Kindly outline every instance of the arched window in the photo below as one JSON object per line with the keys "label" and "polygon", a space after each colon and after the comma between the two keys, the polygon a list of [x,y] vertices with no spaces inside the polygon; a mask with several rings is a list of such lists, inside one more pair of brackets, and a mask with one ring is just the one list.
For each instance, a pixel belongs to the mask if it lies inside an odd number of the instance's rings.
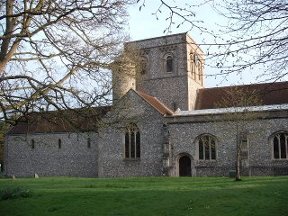
{"label": "arched window", "polygon": [[288,159],[288,133],[286,132],[280,132],[276,134],[272,137],[273,149],[273,155],[274,159]]}
{"label": "arched window", "polygon": [[130,125],[126,128],[125,135],[125,158],[131,159],[140,158],[140,133],[138,128],[136,124],[128,124]]}
{"label": "arched window", "polygon": [[170,55],[169,54],[166,58],[166,72],[169,72],[167,73],[172,72],[173,72],[173,57]]}
{"label": "arched window", "polygon": [[199,160],[215,160],[216,158],[216,138],[213,136],[209,135],[205,134],[207,135],[203,135],[198,138],[199,152]]}
{"label": "arched window", "polygon": [[193,79],[196,80],[196,71],[195,60],[195,56],[192,51],[190,54],[190,68],[192,76]]}
{"label": "arched window", "polygon": [[142,57],[141,60],[140,69],[140,73],[143,75],[147,73],[148,67],[148,59],[146,57]]}

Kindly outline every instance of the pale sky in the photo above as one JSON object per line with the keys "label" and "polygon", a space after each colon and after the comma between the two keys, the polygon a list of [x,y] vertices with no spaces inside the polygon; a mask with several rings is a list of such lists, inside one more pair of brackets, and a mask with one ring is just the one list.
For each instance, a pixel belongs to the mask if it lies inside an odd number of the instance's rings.
{"label": "pale sky", "polygon": [[[167,16],[167,9],[165,14],[164,7],[160,15],[158,20],[152,14],[157,10],[157,6],[154,1],[148,0],[145,7],[143,7],[139,12],[139,6],[134,6],[129,9],[129,13],[130,17],[129,22],[129,28],[128,30],[130,34],[131,40],[137,40],[156,37],[162,36],[168,34],[163,32],[168,25],[168,23],[164,21]],[[208,77],[206,77],[205,84],[206,87],[246,84],[255,83],[256,81],[256,75],[249,72],[238,75],[233,75],[229,76],[227,80],[223,77],[219,76],[215,77],[209,75],[219,73],[216,69],[212,69],[212,68],[206,65],[205,68],[205,72]],[[215,31],[219,28],[219,25],[224,25],[225,19],[221,17],[210,7],[208,5],[204,6],[195,8],[196,10],[196,20],[204,20],[204,25],[207,29]],[[211,42],[211,38],[207,35],[202,33],[196,29],[190,29],[190,24],[182,25],[178,28],[175,27],[179,24],[179,20],[176,20],[173,28],[171,34],[189,32],[189,34],[197,43],[201,44],[205,44]],[[208,47],[204,45],[200,45],[201,49],[206,52]],[[216,63],[207,61],[206,64],[211,64],[215,65]],[[216,45],[214,49],[217,49]],[[173,0],[170,2],[174,2]],[[185,1],[181,2],[184,3]]]}

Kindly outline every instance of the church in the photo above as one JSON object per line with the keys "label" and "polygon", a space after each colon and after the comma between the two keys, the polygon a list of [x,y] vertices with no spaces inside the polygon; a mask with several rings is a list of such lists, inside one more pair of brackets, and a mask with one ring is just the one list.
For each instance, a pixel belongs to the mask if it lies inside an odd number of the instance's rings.
{"label": "church", "polygon": [[132,45],[140,50],[143,67],[140,74],[113,74],[113,106],[93,108],[93,113],[97,113],[97,118],[78,122],[82,130],[76,132],[64,121],[60,124],[52,124],[61,120],[53,112],[44,114],[31,113],[28,119],[19,122],[7,132],[4,150],[4,171],[7,176],[26,177],[37,175],[42,176],[116,177],[147,176],[229,176],[235,169],[237,155],[240,156],[241,174],[249,176],[258,175],[288,175],[288,82],[281,82],[208,88],[204,87],[204,76],[205,54],[190,36],[186,33],[172,35],[129,42],[128,45]]}

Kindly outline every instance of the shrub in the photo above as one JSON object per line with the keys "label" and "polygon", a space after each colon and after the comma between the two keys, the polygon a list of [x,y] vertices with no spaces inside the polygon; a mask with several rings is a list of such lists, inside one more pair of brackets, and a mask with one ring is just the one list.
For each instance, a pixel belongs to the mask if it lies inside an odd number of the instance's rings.
{"label": "shrub", "polygon": [[30,190],[21,188],[19,187],[8,187],[0,190],[0,200],[4,200],[20,198],[24,198],[31,197],[31,193]]}

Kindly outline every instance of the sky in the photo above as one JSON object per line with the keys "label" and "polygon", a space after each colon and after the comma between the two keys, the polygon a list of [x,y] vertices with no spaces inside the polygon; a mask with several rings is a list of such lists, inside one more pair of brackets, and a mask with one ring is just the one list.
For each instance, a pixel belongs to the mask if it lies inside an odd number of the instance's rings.
{"label": "sky", "polygon": [[[138,40],[162,36],[169,34],[170,33],[164,32],[168,25],[168,21],[164,22],[167,16],[167,10],[162,8],[157,20],[155,15],[152,14],[157,10],[159,3],[155,3],[159,1],[146,0],[146,5],[139,10],[139,5],[135,5],[130,7],[128,12],[130,16],[129,21],[129,28],[128,30],[130,34],[131,40]],[[249,84],[257,82],[256,78],[257,74],[255,73],[247,72],[239,74],[234,74],[227,77],[221,76],[214,76],[214,74],[219,74],[220,71],[214,68],[208,66],[217,64],[212,61],[206,60],[205,71],[206,76],[205,81],[205,86],[208,87],[220,86],[235,85]],[[210,31],[217,31],[221,26],[225,25],[226,21],[223,17],[217,14],[213,8],[208,5],[195,7],[196,17],[191,18],[197,21],[203,21],[203,25]],[[188,32],[191,37],[198,43],[199,43],[202,50],[207,53],[208,46],[203,45],[212,42],[213,38],[197,29],[191,29],[191,26],[187,24],[182,25],[178,28],[175,27],[182,21],[176,19],[175,24],[170,34]],[[175,4],[175,2],[185,7],[184,2],[188,1],[178,1],[168,0],[168,2]],[[217,50],[217,47],[213,48]]]}

